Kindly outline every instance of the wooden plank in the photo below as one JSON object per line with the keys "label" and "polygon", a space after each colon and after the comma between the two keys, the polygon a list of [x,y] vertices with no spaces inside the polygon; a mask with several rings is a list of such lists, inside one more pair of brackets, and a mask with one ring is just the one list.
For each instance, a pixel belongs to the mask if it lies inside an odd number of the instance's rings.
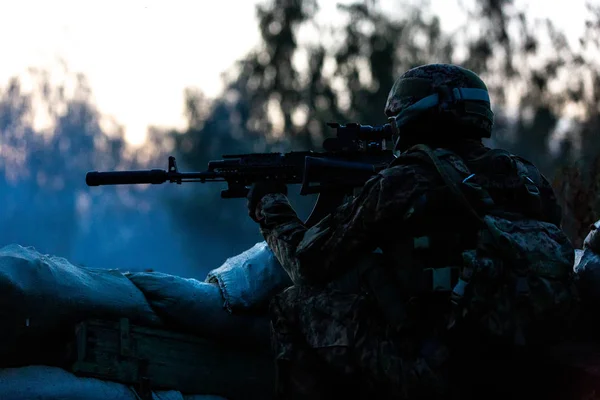
{"label": "wooden plank", "polygon": [[232,400],[239,399],[271,399],[274,383],[274,364],[268,348],[221,342],[165,330],[129,325],[128,321],[112,321],[90,320],[78,325],[76,332],[76,360],[72,366],[72,371],[79,376],[87,376],[134,385],[147,381],[152,389],[170,389],[192,394],[211,394],[220,395]]}

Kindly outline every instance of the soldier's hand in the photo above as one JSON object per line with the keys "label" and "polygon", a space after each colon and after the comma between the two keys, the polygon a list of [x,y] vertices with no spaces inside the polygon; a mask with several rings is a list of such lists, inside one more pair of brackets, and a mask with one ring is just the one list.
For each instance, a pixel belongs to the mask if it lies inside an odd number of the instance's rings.
{"label": "soldier's hand", "polygon": [[264,181],[253,183],[250,189],[247,196],[247,200],[248,214],[255,222],[259,222],[261,218],[260,217],[257,212],[257,207],[262,198],[268,194],[282,193],[281,194],[287,195],[287,186],[281,182]]}

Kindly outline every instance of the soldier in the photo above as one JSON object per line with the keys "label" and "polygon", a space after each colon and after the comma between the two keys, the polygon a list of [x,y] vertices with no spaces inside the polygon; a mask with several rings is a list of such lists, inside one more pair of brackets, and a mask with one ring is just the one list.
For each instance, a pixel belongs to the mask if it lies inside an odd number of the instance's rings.
{"label": "soldier", "polygon": [[287,399],[356,398],[445,398],[450,391],[449,378],[456,350],[463,343],[481,343],[485,348],[508,349],[545,344],[557,336],[571,307],[570,274],[573,263],[573,247],[559,228],[562,214],[549,183],[530,162],[504,151],[485,148],[481,139],[491,137],[493,119],[487,87],[475,73],[455,65],[433,64],[413,68],[402,75],[392,87],[384,111],[397,135],[395,141],[396,158],[389,167],[367,182],[360,194],[308,229],[288,203],[286,187],[275,183],[257,182],[248,193],[249,216],[260,224],[262,235],[295,284],[274,298],[271,304],[273,343],[278,369],[278,397]]}

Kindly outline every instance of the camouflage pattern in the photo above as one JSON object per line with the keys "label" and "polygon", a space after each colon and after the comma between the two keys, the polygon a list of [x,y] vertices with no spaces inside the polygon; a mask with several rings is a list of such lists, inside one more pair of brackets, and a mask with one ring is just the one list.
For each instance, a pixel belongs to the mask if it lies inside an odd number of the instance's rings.
{"label": "camouflage pattern", "polygon": [[577,309],[577,301],[571,279],[575,256],[573,247],[564,233],[554,224],[530,219],[510,220],[496,216],[489,215],[484,217],[487,228],[480,233],[478,248],[463,252],[464,264],[462,279],[469,282],[468,292],[461,307],[461,316],[476,316],[476,321],[481,331],[495,340],[522,345],[537,345],[557,340],[573,322]]}
{"label": "camouflage pattern", "polygon": [[308,230],[298,217],[285,195],[279,194],[271,194],[264,197],[259,204],[260,213],[262,218],[261,231],[266,241],[295,284],[303,284],[316,285],[328,282],[352,265],[357,255],[374,251],[383,239],[382,230],[396,222],[409,207],[413,199],[428,189],[432,180],[436,179],[435,173],[418,167],[400,167],[386,169],[366,183],[359,195],[351,202],[341,206],[333,213]]}
{"label": "camouflage pattern", "polygon": [[[449,64],[429,64],[414,68],[406,72],[397,79],[389,93],[384,111],[388,117],[396,116],[401,111],[427,96],[436,93],[441,86],[445,86],[449,88],[470,88],[483,89],[487,91],[487,86],[474,72],[458,66]],[[481,128],[487,132],[491,133],[493,123],[484,118],[466,114],[461,116],[461,122]]]}
{"label": "camouflage pattern", "polygon": [[[399,162],[370,179],[357,196],[311,228],[304,226],[284,194],[268,194],[257,204],[262,234],[295,285],[274,298],[271,304],[273,343],[279,371],[279,398],[329,398],[360,393],[363,398],[437,398],[447,390],[451,361],[446,329],[453,319],[445,312],[423,312],[418,315],[420,329],[399,332],[390,327],[375,304],[373,296],[365,291],[351,293],[341,292],[333,284],[340,275],[355,266],[355,261],[362,255],[378,248],[395,250],[396,246],[389,233],[412,229],[405,219],[414,210],[415,200],[444,185],[438,173],[431,165],[416,162],[406,163]],[[560,211],[550,184],[533,166],[524,160],[518,163],[520,170],[528,170],[540,189],[543,210],[550,215],[548,223],[534,226],[515,225],[500,218],[492,221],[499,233],[513,239],[516,231],[518,257],[537,257],[550,263],[533,264],[533,268],[543,269],[555,262],[557,268],[548,268],[546,276],[535,276],[529,282],[533,293],[546,302],[556,299],[558,308],[566,305],[570,298],[564,286],[554,280],[556,271],[563,272],[564,261],[569,259],[569,244],[564,242],[557,227],[560,223]],[[506,301],[513,298],[513,292],[496,292],[498,305],[485,320],[493,328],[500,327],[499,336],[505,335],[502,318],[511,323]],[[469,169],[462,159],[475,159],[490,150],[479,143],[453,149],[460,157],[449,157],[449,162],[460,172],[468,175]],[[418,276],[422,266],[418,264],[398,263],[398,277],[404,279],[399,290],[404,291],[419,285],[410,278]],[[474,278],[475,300],[489,301],[489,278],[495,276],[492,262],[487,272]],[[464,219],[465,210],[456,209],[454,213]],[[545,312],[552,308],[546,304],[538,310]],[[470,263],[486,261],[473,256]]]}
{"label": "camouflage pattern", "polygon": [[447,364],[449,351],[447,346],[434,337],[422,338],[407,335],[400,337],[378,317],[377,308],[371,297],[364,294],[348,294],[329,288],[317,289],[302,285],[289,288],[271,302],[274,353],[277,361],[279,374],[277,398],[323,399],[344,398],[402,399],[407,398],[440,398],[448,391]]}
{"label": "camouflage pattern", "polygon": [[[279,389],[281,398],[295,393],[301,398],[313,399],[343,397],[339,391],[353,382],[351,392],[367,392],[362,398],[380,398],[385,393],[395,393],[384,398],[404,398],[418,389],[427,393],[443,392],[445,385],[445,363],[446,348],[433,337],[427,342],[411,337],[396,338],[375,310],[371,299],[363,294],[341,293],[327,286],[329,282],[354,265],[354,260],[362,254],[376,249],[384,239],[384,232],[401,226],[402,217],[415,197],[427,190],[437,178],[435,173],[420,166],[400,166],[385,170],[367,182],[363,189],[353,201],[345,204],[309,230],[297,216],[284,194],[272,194],[265,196],[258,205],[262,217],[261,230],[267,242],[295,285],[273,299],[271,309],[274,345],[279,369]],[[331,384],[334,379],[343,380],[343,385]],[[335,397],[326,388],[337,391]]]}

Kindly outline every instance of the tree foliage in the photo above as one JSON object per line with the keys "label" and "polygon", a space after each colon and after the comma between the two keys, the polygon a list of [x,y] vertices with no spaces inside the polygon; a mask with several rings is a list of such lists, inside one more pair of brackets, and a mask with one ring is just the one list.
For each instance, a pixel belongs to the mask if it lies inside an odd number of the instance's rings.
{"label": "tree foliage", "polygon": [[[600,143],[594,132],[598,130],[598,63],[594,57],[597,53],[600,18],[599,9],[590,7],[590,20],[580,46],[574,47],[551,22],[535,20],[517,7],[512,0],[487,0],[467,4],[456,2],[467,17],[465,25],[453,33],[442,31],[440,17],[423,1],[414,6],[400,2],[396,12],[391,12],[376,1],[346,2],[338,6],[339,15],[332,24],[319,21],[319,2],[315,0],[269,0],[256,7],[261,43],[237,63],[227,76],[224,96],[214,101],[207,100],[197,91],[187,92],[190,129],[172,134],[177,140],[176,148],[190,168],[203,169],[208,160],[224,153],[247,151],[318,149],[323,138],[330,134],[325,123],[333,121],[375,124],[384,123],[383,107],[389,90],[399,74],[415,66],[432,62],[448,62],[460,64],[477,72],[485,79],[493,96],[496,119],[494,136],[490,146],[501,146],[532,160],[551,180],[556,176],[557,188],[565,209],[565,221],[580,220],[582,216],[574,217],[573,195],[560,181],[574,181],[570,176],[578,173],[560,167],[576,159],[582,160],[582,167],[591,166]],[[203,188],[178,211],[184,224],[203,231],[235,232],[244,238],[231,245],[231,250],[239,250],[260,239],[238,201],[220,200],[214,188]],[[575,242],[579,243],[584,230],[581,226],[567,229]],[[598,208],[589,207],[585,222],[598,217]],[[591,177],[576,190],[589,192]],[[301,210],[307,210],[308,201],[295,200]],[[221,202],[218,211],[208,205]]]}
{"label": "tree foliage", "polygon": [[[166,160],[161,149],[149,149],[134,151],[126,144],[123,130],[117,126],[113,129],[106,128],[106,117],[100,114],[95,105],[85,78],[66,71],[57,76],[44,71],[33,70],[23,76],[11,79],[4,87],[0,87],[0,223],[4,228],[0,233],[0,246],[13,243],[34,247],[40,251],[65,257],[75,263],[93,267],[135,269],[153,268],[183,274],[194,274],[179,247],[176,232],[171,225],[171,217],[165,209],[164,190],[145,190],[139,186],[90,188],[85,185],[85,173],[90,170],[123,169],[135,169]],[[148,251],[154,248],[161,251]]]}
{"label": "tree foliage", "polygon": [[[554,183],[564,208],[564,227],[578,246],[590,223],[598,218],[600,186],[599,138],[600,62],[600,7],[590,5],[586,31],[579,43],[571,43],[551,21],[537,20],[519,8],[512,0],[454,1],[466,17],[464,24],[454,31],[442,30],[444,19],[425,1],[398,0],[392,7],[376,0],[348,0],[337,6],[336,16],[323,17],[323,0],[264,0],[255,12],[261,42],[244,56],[224,76],[225,91],[218,97],[210,100],[199,89],[189,88],[185,94],[187,127],[184,131],[151,129],[149,144],[134,151],[125,144],[122,129],[107,133],[84,78],[70,75],[63,85],[52,85],[46,73],[36,72],[34,89],[26,91],[17,79],[0,89],[0,187],[6,189],[0,199],[0,221],[12,229],[4,234],[3,241],[33,244],[54,253],[86,259],[85,248],[102,247],[93,257],[100,265],[110,265],[115,255],[130,252],[135,244],[141,267],[161,269],[158,264],[182,265],[186,255],[204,271],[262,239],[256,226],[247,218],[244,200],[222,200],[214,184],[153,187],[104,188],[95,192],[84,186],[82,174],[85,170],[165,166],[167,153],[175,153],[181,169],[204,170],[208,161],[231,153],[319,149],[322,140],[332,134],[327,122],[386,123],[383,110],[390,86],[401,73],[417,65],[434,62],[457,63],[473,70],[484,78],[492,95],[496,124],[490,146],[502,146],[533,161]],[[304,218],[316,199],[297,196],[292,188],[292,201]],[[33,126],[41,112],[52,124],[52,129],[40,130]],[[31,241],[31,226],[39,232],[38,239]]]}

